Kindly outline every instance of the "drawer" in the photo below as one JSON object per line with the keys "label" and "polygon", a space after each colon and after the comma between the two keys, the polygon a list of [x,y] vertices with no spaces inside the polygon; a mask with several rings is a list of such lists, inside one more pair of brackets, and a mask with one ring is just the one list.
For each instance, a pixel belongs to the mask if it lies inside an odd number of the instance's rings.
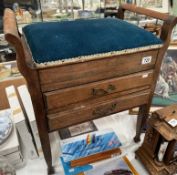
{"label": "drawer", "polygon": [[110,94],[137,88],[139,87],[152,85],[151,84],[151,83],[153,79],[153,71],[151,70],[149,71],[144,71],[140,73],[137,73],[126,76],[115,78],[109,80],[101,81],[97,82],[70,88],[44,93],[44,95],[46,103],[47,110],[51,110],[68,105],[82,101],[89,100],[102,97]]}
{"label": "drawer", "polygon": [[126,54],[112,57],[102,58],[90,61],[87,61],[82,63],[78,63],[60,66],[58,66],[50,68],[51,67],[44,69],[39,69],[39,75],[41,87],[43,92],[66,88],[80,85],[98,81],[112,78],[116,77],[130,74],[146,70],[153,69],[155,64],[158,52],[157,48],[156,50],[147,51],[130,54]]}
{"label": "drawer", "polygon": [[73,106],[67,109],[57,113],[48,115],[48,119],[49,129],[51,131],[57,130],[57,129],[66,127],[80,123],[95,119],[102,117],[122,111],[128,109],[135,107],[140,105],[147,104],[149,99],[150,90],[144,90],[142,91],[126,95],[119,96],[118,98],[112,98],[106,101],[95,102],[94,100],[80,104],[80,105]]}

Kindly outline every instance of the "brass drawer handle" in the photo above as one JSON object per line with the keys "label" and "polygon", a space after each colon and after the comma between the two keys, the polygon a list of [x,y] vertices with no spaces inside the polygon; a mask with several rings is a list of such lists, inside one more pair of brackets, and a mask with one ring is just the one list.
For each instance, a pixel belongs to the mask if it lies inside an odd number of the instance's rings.
{"label": "brass drawer handle", "polygon": [[100,117],[105,116],[112,113],[115,109],[116,109],[117,105],[118,104],[114,103],[109,106],[105,106],[96,108],[92,113],[93,116]]}
{"label": "brass drawer handle", "polygon": [[111,93],[116,90],[116,87],[114,85],[110,84],[110,86],[109,84],[106,90],[102,89],[97,89],[93,88],[92,91],[92,95],[97,96],[105,95]]}

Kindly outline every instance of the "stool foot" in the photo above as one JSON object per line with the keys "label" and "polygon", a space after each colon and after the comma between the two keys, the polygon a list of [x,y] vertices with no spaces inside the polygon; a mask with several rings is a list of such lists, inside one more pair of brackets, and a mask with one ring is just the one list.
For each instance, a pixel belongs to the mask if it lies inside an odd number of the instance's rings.
{"label": "stool foot", "polygon": [[51,175],[55,173],[55,168],[53,167],[48,167],[48,175]]}
{"label": "stool foot", "polygon": [[135,136],[134,139],[135,143],[141,142],[140,141],[140,137]]}

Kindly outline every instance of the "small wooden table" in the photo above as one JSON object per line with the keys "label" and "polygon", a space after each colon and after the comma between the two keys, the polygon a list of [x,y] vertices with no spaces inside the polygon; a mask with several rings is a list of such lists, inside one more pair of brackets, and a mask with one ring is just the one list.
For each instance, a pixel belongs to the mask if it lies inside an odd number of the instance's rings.
{"label": "small wooden table", "polygon": [[[149,127],[146,133],[143,145],[142,145],[136,153],[137,157],[140,159],[147,169],[151,175],[171,175],[175,173],[177,173],[177,156],[174,157],[174,153],[177,145],[177,126],[175,127],[170,126],[167,122],[168,122],[172,119],[176,120],[177,122],[177,106],[176,104],[164,108],[157,111],[153,113],[151,118],[148,120],[149,126]],[[164,139],[168,142],[168,146],[163,157],[163,161],[158,163],[157,158],[158,154],[162,140],[163,139]]]}

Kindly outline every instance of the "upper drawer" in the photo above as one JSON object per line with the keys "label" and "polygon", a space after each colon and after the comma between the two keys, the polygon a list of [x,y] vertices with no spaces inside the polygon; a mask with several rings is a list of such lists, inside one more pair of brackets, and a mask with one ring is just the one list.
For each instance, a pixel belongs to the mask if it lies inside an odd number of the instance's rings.
{"label": "upper drawer", "polygon": [[101,81],[97,82],[70,88],[44,93],[44,95],[46,103],[47,110],[51,110],[71,104],[78,102],[92,99],[97,98],[122,91],[125,91],[131,89],[135,89],[139,87],[145,86],[149,86],[151,84],[153,77],[153,71],[151,70],[149,71],[145,71],[138,73],[133,74],[117,78],[114,78],[109,80]]}
{"label": "upper drawer", "polygon": [[42,91],[45,92],[53,90],[76,86],[92,82],[98,81],[115,77],[119,76],[126,75],[149,69],[153,69],[156,61],[157,53],[158,55],[158,51],[157,49],[155,50],[147,51],[130,54],[121,55],[112,57],[102,58],[94,60],[81,63],[53,67],[39,70],[39,75]]}

